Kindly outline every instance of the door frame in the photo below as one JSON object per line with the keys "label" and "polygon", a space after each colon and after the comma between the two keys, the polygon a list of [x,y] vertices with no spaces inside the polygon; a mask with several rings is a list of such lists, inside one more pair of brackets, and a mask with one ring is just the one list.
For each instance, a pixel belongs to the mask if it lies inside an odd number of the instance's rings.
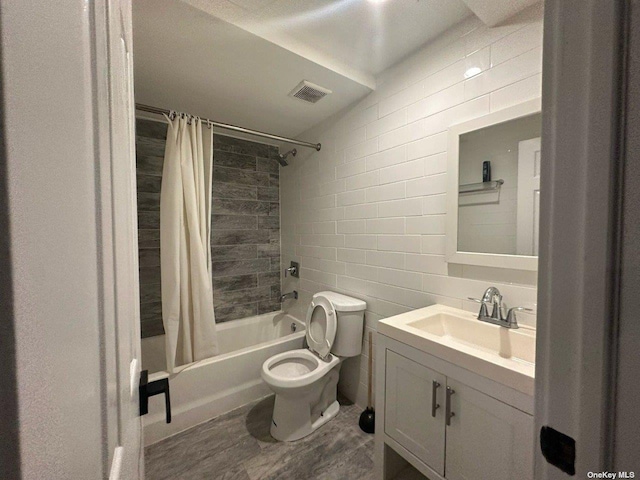
{"label": "door frame", "polygon": [[575,470],[577,478],[586,478],[587,472],[611,470],[614,451],[612,432],[615,423],[616,351],[618,328],[618,294],[619,260],[621,167],[624,162],[622,139],[625,74],[627,1],[566,0],[547,0],[545,4],[543,78],[542,188],[539,267],[535,422],[536,428],[535,479],[565,478],[566,474],[546,461],[541,452],[539,435],[542,426],[549,426],[575,440]]}
{"label": "door frame", "polygon": [[622,204],[619,213],[621,231],[620,240],[619,285],[616,356],[616,379],[614,405],[615,419],[612,429],[611,441],[615,447],[613,452],[612,467],[615,471],[636,468],[636,478],[640,470],[640,458],[637,439],[640,428],[640,415],[638,415],[637,400],[640,396],[640,384],[637,379],[640,368],[640,351],[638,347],[640,340],[640,323],[637,318],[640,307],[640,197],[640,3],[636,0],[632,0],[627,7],[626,77],[625,99],[623,112],[625,116],[623,136],[625,161],[621,168],[620,193],[622,197]]}
{"label": "door frame", "polygon": [[[540,176],[535,174],[536,153],[540,153],[541,137],[518,141],[518,166],[516,222],[516,253],[520,255],[531,255],[537,257],[539,247],[536,243],[539,239],[539,188]],[[536,194],[529,195],[531,186],[537,187],[538,203],[536,207]]]}
{"label": "door frame", "polygon": [[98,209],[100,213],[99,240],[102,263],[103,327],[103,362],[105,369],[103,401],[106,401],[105,417],[106,459],[110,480],[144,478],[142,422],[139,412],[139,388],[141,365],[141,345],[140,322],[135,147],[135,101],[133,97],[132,6],[131,0],[96,0],[93,2],[96,81],[95,93],[96,115],[96,140],[99,156],[97,161]]}

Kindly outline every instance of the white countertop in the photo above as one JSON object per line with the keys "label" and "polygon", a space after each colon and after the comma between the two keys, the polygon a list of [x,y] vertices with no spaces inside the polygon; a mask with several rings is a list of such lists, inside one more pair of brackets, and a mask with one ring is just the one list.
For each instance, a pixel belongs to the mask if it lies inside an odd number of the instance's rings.
{"label": "white countertop", "polygon": [[534,394],[535,364],[535,331],[527,328],[510,329],[479,321],[473,313],[442,305],[434,305],[378,321],[379,333],[504,385],[531,396]]}

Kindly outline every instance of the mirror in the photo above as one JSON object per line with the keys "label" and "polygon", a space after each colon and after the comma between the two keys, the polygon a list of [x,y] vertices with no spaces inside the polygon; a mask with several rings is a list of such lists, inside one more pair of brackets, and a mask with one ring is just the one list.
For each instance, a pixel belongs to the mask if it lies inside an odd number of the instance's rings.
{"label": "mirror", "polygon": [[448,225],[448,262],[530,270],[537,269],[539,226],[541,116],[539,99],[487,115],[452,127],[449,131],[449,158]]}

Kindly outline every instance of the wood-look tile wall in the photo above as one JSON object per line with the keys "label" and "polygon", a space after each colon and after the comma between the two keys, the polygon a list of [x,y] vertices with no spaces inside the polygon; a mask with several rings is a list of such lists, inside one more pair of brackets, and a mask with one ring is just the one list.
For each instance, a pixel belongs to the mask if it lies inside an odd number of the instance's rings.
{"label": "wood-look tile wall", "polygon": [[[214,164],[212,198],[212,233],[211,238],[212,268],[216,322],[222,322],[280,310],[280,243],[279,166],[276,159],[278,152],[277,147],[235,138],[214,134]],[[137,119],[137,179],[140,279],[141,327],[142,338],[163,334],[161,309],[160,268],[159,203],[166,132],[167,126],[162,123]]]}

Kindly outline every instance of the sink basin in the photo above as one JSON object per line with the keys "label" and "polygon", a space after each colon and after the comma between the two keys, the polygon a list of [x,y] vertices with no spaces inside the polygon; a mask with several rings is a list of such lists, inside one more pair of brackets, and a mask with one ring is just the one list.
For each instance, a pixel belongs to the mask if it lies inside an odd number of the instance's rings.
{"label": "sink basin", "polygon": [[523,361],[531,364],[535,364],[535,337],[531,331],[519,329],[508,329],[479,321],[475,317],[469,318],[468,314],[461,316],[457,316],[446,313],[438,313],[422,319],[407,323],[408,327],[414,328],[435,336],[447,339],[451,342],[469,346],[505,358]]}
{"label": "sink basin", "polygon": [[435,305],[379,321],[378,332],[406,344],[527,394],[533,395],[535,364],[535,331],[526,328],[509,329],[477,320],[476,314],[443,305]]}

